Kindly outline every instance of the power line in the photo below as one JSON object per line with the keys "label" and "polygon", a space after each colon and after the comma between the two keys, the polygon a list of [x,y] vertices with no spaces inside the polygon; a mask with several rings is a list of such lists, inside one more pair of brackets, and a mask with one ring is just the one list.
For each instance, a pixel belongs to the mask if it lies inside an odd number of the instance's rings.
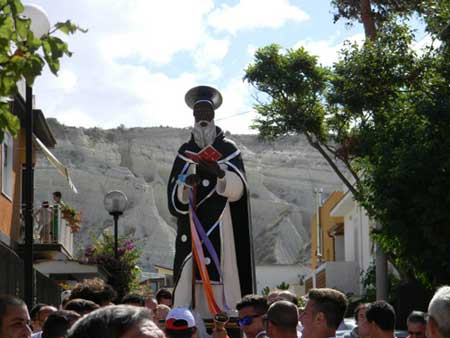
{"label": "power line", "polygon": [[239,113],[228,116],[221,118],[215,119],[215,121],[220,121],[228,119],[234,117],[247,114],[253,112],[253,110],[249,110],[249,111]]}

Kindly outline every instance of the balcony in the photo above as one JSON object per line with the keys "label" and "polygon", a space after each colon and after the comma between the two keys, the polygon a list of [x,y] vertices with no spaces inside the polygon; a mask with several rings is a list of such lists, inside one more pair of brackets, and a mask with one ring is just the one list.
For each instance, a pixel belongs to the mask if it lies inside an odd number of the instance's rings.
{"label": "balcony", "polygon": [[[72,228],[68,222],[63,216],[61,210],[58,206],[50,206],[46,207],[39,207],[34,213],[33,246],[33,254],[34,260],[65,260],[73,258],[73,233]],[[22,241],[19,247],[19,252],[24,253],[24,241]]]}

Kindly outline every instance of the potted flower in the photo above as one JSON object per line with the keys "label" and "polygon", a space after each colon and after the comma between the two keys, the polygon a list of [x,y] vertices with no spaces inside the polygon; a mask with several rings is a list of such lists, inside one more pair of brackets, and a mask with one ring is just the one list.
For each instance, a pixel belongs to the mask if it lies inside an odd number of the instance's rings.
{"label": "potted flower", "polygon": [[81,222],[82,221],[81,216],[81,211],[78,211],[74,208],[65,204],[62,207],[61,211],[63,219],[65,219],[70,227],[72,233],[77,232],[80,230]]}

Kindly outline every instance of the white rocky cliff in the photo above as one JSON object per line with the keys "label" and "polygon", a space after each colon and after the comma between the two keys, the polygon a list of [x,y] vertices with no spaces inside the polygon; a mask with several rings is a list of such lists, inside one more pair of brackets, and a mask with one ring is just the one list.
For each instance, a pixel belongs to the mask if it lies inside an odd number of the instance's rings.
{"label": "white rocky cliff", "polygon": [[[166,196],[166,184],[178,147],[189,138],[189,130],[169,128],[121,128],[106,130],[96,128],[88,129],[63,126],[53,119],[48,120],[59,144],[52,151],[61,162],[68,166],[74,183],[78,189],[78,195],[71,192],[64,178],[41,156],[38,161],[35,173],[36,205],[44,200],[51,200],[51,192],[58,190],[62,192],[64,200],[83,212],[84,221],[81,230],[76,236],[75,246],[80,250],[89,244],[91,236],[98,236],[104,229],[112,228],[112,219],[103,207],[103,197],[110,190],[122,190],[129,198],[129,207],[119,221],[119,231],[135,239],[143,252],[142,265],[144,270],[151,271],[154,264],[172,267],[176,229],[175,219],[168,212]],[[314,211],[313,188],[323,188],[324,192],[332,192],[340,187],[338,179],[319,154],[301,137],[290,137],[274,143],[259,142],[256,135],[229,135],[242,151],[250,187],[254,244],[257,264],[290,264],[309,261],[310,250],[310,221]]]}

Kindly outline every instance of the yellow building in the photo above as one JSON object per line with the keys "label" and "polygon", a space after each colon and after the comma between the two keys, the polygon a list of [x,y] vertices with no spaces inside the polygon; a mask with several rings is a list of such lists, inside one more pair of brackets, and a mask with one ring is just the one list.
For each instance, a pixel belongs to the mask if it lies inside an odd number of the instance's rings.
{"label": "yellow building", "polygon": [[[335,242],[335,236],[339,235],[343,235],[343,231],[344,219],[341,217],[332,217],[330,213],[334,206],[339,202],[343,195],[343,192],[333,192],[319,208],[319,212],[315,214],[312,220],[311,225],[312,242],[311,246],[312,262],[312,269],[316,270],[323,262],[336,261]],[[319,242],[316,240],[319,234]]]}

